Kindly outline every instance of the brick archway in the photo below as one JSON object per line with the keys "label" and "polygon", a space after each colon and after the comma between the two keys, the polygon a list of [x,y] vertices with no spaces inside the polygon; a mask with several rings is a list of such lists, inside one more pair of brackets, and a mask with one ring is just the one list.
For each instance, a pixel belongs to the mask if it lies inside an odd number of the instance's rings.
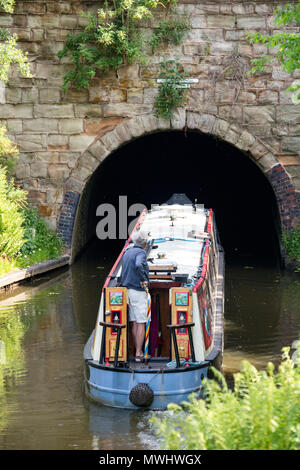
{"label": "brick archway", "polygon": [[72,247],[73,232],[79,200],[84,188],[92,174],[109,154],[121,146],[139,137],[152,133],[169,130],[197,130],[203,133],[211,135],[233,145],[247,154],[257,165],[268,179],[273,189],[277,201],[282,227],[287,228],[296,226],[300,221],[300,193],[296,191],[291,179],[285,169],[269,147],[243,128],[219,118],[213,115],[186,111],[180,108],[174,115],[171,121],[158,118],[151,114],[140,116],[123,121],[114,128],[95,140],[81,156],[66,183],[63,203],[61,207],[58,222],[58,230],[68,248]]}

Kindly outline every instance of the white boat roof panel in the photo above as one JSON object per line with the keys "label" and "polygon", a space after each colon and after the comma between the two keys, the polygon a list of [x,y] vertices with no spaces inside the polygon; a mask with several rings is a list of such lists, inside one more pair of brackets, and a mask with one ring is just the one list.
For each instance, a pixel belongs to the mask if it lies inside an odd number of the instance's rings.
{"label": "white boat roof panel", "polygon": [[162,206],[154,207],[151,212],[147,213],[141,225],[140,229],[144,231],[148,232],[150,238],[175,237],[188,238],[188,233],[193,230],[201,232],[204,232],[207,218],[205,210],[199,209],[195,212],[191,206],[173,205],[171,206]]}
{"label": "white boat roof panel", "polygon": [[153,259],[152,263],[149,261],[149,267],[153,263],[154,265],[162,264],[173,265],[177,266],[176,274],[188,274],[189,278],[196,275],[198,267],[200,263],[200,257],[204,241],[203,239],[195,239],[189,234],[193,231],[204,233],[207,219],[207,212],[202,208],[198,207],[196,213],[191,205],[186,206],[180,205],[164,205],[152,208],[151,212],[147,213],[140,227],[140,229],[148,233],[150,239],[155,239],[154,244],[157,248],[151,250],[148,256],[149,260]]}
{"label": "white boat roof panel", "polygon": [[[189,279],[196,274],[200,261],[200,256],[204,241],[197,241],[193,240],[181,241],[173,240],[175,241],[167,241],[159,244],[157,248],[151,250],[148,256],[148,260],[153,259],[153,263],[149,261],[149,267],[151,264],[158,265],[173,265],[177,267],[176,274],[188,274]],[[165,256],[164,258],[160,258],[161,254]]]}

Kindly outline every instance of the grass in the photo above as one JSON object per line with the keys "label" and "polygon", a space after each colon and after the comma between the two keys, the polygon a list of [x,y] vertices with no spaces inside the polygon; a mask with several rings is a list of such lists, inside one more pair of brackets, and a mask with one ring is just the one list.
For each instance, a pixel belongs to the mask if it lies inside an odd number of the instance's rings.
{"label": "grass", "polygon": [[16,260],[10,260],[2,258],[0,258],[0,277],[1,277],[14,270],[19,268],[19,266],[17,264]]}
{"label": "grass", "polygon": [[27,207],[22,210],[24,219],[23,223],[25,243],[14,257],[0,257],[0,277],[14,270],[28,267],[46,260],[55,259],[59,257],[63,250],[63,244],[62,242],[55,232],[48,227],[43,219],[41,219],[36,210],[30,207]]}

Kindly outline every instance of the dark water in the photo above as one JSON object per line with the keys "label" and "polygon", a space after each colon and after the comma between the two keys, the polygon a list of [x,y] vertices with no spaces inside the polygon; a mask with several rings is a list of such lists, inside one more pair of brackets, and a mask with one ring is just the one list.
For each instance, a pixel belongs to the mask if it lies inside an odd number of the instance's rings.
{"label": "dark water", "polygon": [[[107,247],[108,254],[95,252],[93,245],[71,269],[44,277],[0,297],[0,409],[0,450],[31,449],[92,449],[96,450],[125,449],[158,449],[158,443],[148,422],[152,412],[132,412],[91,405],[82,394],[83,372],[83,347],[94,325],[103,280],[120,248],[115,246]],[[227,264],[226,273],[225,349],[224,360],[224,372],[229,379],[239,368],[240,360],[249,359],[257,368],[264,368],[268,361],[279,362],[282,346],[290,345],[297,339],[300,331],[300,275],[281,273],[278,269],[242,263],[233,265]]]}

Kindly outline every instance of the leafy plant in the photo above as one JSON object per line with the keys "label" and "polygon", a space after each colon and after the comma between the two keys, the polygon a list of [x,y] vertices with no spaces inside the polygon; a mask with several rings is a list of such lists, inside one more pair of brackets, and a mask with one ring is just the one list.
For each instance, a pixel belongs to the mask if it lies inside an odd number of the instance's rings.
{"label": "leafy plant", "polygon": [[[271,49],[275,49],[275,58],[281,65],[284,71],[291,73],[300,69],[300,32],[275,32],[274,34],[266,35],[259,33],[249,34],[247,37],[251,43],[260,43],[266,45],[268,50]],[[298,0],[298,3],[289,3],[282,7],[277,7],[274,13],[275,15],[275,24],[279,27],[289,24],[296,26],[300,24],[300,1]],[[269,55],[263,54],[260,58],[251,60],[253,64],[252,73],[264,70],[265,65],[273,61],[273,57]],[[294,92],[300,89],[300,84],[298,83],[287,89]],[[300,91],[297,97],[300,98]]]}
{"label": "leafy plant", "polygon": [[160,63],[161,71],[158,78],[162,80],[159,86],[158,91],[158,95],[155,102],[156,113],[157,115],[166,119],[170,119],[175,109],[184,104],[186,100],[187,88],[184,87],[184,81],[188,76],[187,72],[183,68],[177,60],[169,60],[165,59]]}
{"label": "leafy plant", "polygon": [[[18,38],[16,34],[12,34],[5,28],[0,28],[0,41],[4,41],[0,45],[0,80],[7,82],[8,80],[8,74],[10,69],[12,65],[17,65],[18,69],[22,76],[29,78],[33,77],[30,70],[30,65],[28,61],[27,53],[23,53],[17,46],[17,40]],[[14,0],[0,0],[0,7],[7,13],[13,13]]]}
{"label": "leafy plant", "polygon": [[110,2],[105,1],[104,8],[98,9],[97,14],[89,13],[84,15],[88,18],[88,23],[82,32],[76,35],[69,34],[65,46],[58,54],[59,59],[69,55],[75,69],[70,71],[65,74],[63,88],[65,92],[72,83],[79,89],[88,88],[91,80],[98,71],[102,73],[111,70],[116,70],[121,64],[146,63],[146,38],[139,28],[143,20],[153,17],[153,10],[159,6],[166,8],[176,2],[172,0],[114,0]]}
{"label": "leafy plant", "polygon": [[15,2],[15,0],[0,0],[0,6],[5,12],[9,13],[13,13],[13,9]]}
{"label": "leafy plant", "polygon": [[53,230],[49,229],[44,220],[39,215],[35,208],[28,206],[23,211],[23,218],[24,236],[25,242],[20,251],[19,265],[25,265],[32,264],[47,259],[57,258],[61,253],[63,248],[63,244],[61,240]]}
{"label": "leafy plant", "polygon": [[21,210],[21,206],[25,199],[26,193],[20,189],[14,187],[12,183],[7,180],[6,174],[7,172],[5,168],[0,166],[0,257],[9,258],[14,257],[22,247],[25,241],[24,236],[23,219]]}
{"label": "leafy plant", "polygon": [[165,44],[172,43],[176,45],[180,44],[182,39],[187,32],[191,29],[191,25],[187,19],[181,20],[177,20],[176,18],[172,18],[161,21],[158,26],[154,31],[152,36],[150,40],[150,44],[154,53],[163,42]]}
{"label": "leafy plant", "polygon": [[300,260],[300,227],[299,227],[295,229],[285,230],[282,235],[282,241],[284,245],[287,255],[292,259],[296,260]]}
{"label": "leafy plant", "polygon": [[184,403],[184,408],[174,404],[170,405],[163,418],[155,417],[151,419],[157,434],[162,438],[162,446],[167,449],[208,450],[300,450],[300,408],[299,404],[300,376],[300,365],[293,362],[289,355],[289,348],[283,348],[282,361],[276,374],[274,364],[269,363],[265,371],[259,371],[247,361],[243,361],[240,373],[234,375],[234,390],[229,389],[224,378],[219,372],[215,371],[218,380],[205,380],[205,399],[199,400],[193,395],[189,401]]}
{"label": "leafy plant", "polygon": [[7,136],[7,130],[4,126],[0,127],[0,165],[5,166],[7,170],[8,177],[12,176],[15,170],[15,166],[18,158],[18,150],[15,144],[14,145]]}
{"label": "leafy plant", "polygon": [[58,257],[61,253],[63,248],[63,243],[55,232],[47,227],[45,221],[41,218],[36,210],[28,205],[27,196],[26,192],[14,184],[13,178],[9,178],[9,169],[11,172],[18,157],[18,152],[17,147],[7,138],[5,127],[0,127],[0,276],[14,269],[27,266],[42,261]]}

